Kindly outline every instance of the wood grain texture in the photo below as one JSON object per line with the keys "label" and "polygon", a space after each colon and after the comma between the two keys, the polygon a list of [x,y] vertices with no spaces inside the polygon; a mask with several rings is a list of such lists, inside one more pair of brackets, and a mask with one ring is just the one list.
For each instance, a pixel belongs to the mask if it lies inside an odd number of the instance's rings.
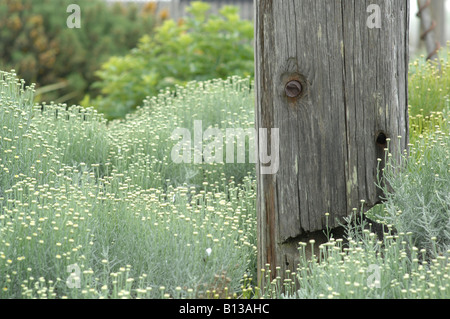
{"label": "wood grain texture", "polygon": [[[371,207],[380,201],[380,193],[375,184],[378,171],[378,158],[384,158],[385,141],[380,133],[391,140],[390,148],[393,158],[399,158],[401,151],[407,148],[408,138],[407,89],[409,1],[402,0],[256,0],[255,5],[255,48],[256,128],[279,128],[279,171],[274,175],[260,175],[261,163],[257,162],[258,198],[258,269],[270,262],[273,269],[278,266],[295,270],[297,262],[296,245],[303,236],[325,228],[325,213],[330,213],[330,227],[338,226],[337,221],[350,214],[353,208],[360,209],[360,200],[365,200],[365,207]],[[369,28],[366,21],[373,12],[366,12],[370,4],[377,4],[381,10],[381,28]],[[303,91],[300,98],[289,98],[285,92],[285,84],[292,79],[302,83]]]}

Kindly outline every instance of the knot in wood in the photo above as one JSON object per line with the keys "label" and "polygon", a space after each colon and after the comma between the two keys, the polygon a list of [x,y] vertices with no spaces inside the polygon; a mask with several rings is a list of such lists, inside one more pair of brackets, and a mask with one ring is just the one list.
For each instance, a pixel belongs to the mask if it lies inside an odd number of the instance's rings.
{"label": "knot in wood", "polygon": [[302,86],[300,82],[296,80],[292,80],[287,83],[285,87],[285,92],[288,97],[293,98],[299,97],[302,91]]}

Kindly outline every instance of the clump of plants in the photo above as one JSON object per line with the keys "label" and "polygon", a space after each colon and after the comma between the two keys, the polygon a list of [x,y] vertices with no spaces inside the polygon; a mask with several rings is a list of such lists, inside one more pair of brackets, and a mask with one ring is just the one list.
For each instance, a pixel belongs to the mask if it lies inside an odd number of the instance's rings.
{"label": "clump of plants", "polygon": [[[254,170],[255,164],[250,161],[251,143],[255,142],[254,121],[254,97],[251,89],[252,81],[248,78],[232,77],[226,80],[216,80],[201,82],[190,82],[185,87],[178,86],[175,92],[167,91],[144,101],[144,105],[135,112],[127,115],[126,120],[117,120],[109,122],[109,134],[116,147],[110,152],[108,160],[121,171],[126,171],[131,174],[141,176],[141,185],[145,187],[165,187],[169,185],[189,185],[201,190],[204,182],[212,183],[226,179],[223,186],[232,181],[238,184],[249,174],[254,178],[255,174]],[[250,131],[254,133],[240,139],[226,133],[232,128],[245,133]],[[202,141],[202,153],[199,162],[195,160],[197,134]],[[221,135],[204,138],[208,129],[218,129]],[[221,150],[222,156],[208,160],[206,153],[214,155]],[[178,164],[173,157],[179,155],[188,157]],[[244,155],[244,163],[238,163],[238,154]],[[180,128],[185,134],[179,134]],[[211,148],[211,152],[207,152],[207,148]],[[186,143],[186,147],[179,148]]]}
{"label": "clump of plants", "polygon": [[[163,110],[183,105],[203,113],[205,125],[213,121],[213,109],[219,103],[250,101],[248,79],[233,79],[203,83],[194,83],[178,92],[177,99],[169,92],[155,98],[137,114],[129,117],[129,125],[119,121],[107,126],[106,121],[96,110],[51,103],[43,106],[33,104],[34,87],[25,87],[23,81],[18,81],[15,74],[2,72],[0,78],[0,170],[0,298],[192,298],[239,297],[241,293],[241,278],[255,270],[256,240],[256,186],[252,176],[244,177],[239,184],[228,178],[222,167],[198,168],[203,179],[200,187],[187,182],[174,183],[178,170],[172,167],[173,177],[156,158],[170,161],[164,153],[170,150],[170,141],[158,137],[170,132],[171,111],[164,115]],[[146,122],[151,104],[161,122],[161,132],[145,132],[151,123]],[[221,114],[221,125],[242,125],[234,112]],[[153,172],[168,177],[169,182],[162,187],[152,178]],[[189,118],[178,118],[179,124],[190,124]],[[238,109],[252,110],[236,103]],[[130,134],[131,126],[135,131]]]}
{"label": "clump of plants", "polygon": [[[346,237],[337,239],[330,237],[327,243],[320,245],[318,251],[314,249],[314,240],[299,243],[299,264],[294,272],[287,272],[283,281],[280,275],[272,279],[270,265],[266,265],[262,272],[261,280],[257,287],[245,286],[248,296],[279,299],[449,299],[450,285],[450,250],[429,259],[427,248],[418,248],[415,244],[415,230],[406,233],[396,231],[393,225],[386,225],[383,237],[379,238],[372,230],[372,225],[363,219],[363,210],[347,218],[345,226]],[[312,257],[306,252],[309,248],[312,253]],[[437,242],[435,237],[432,241]]]}
{"label": "clump of plants", "polygon": [[[449,116],[448,111],[444,111],[442,124],[433,131],[421,134],[415,144],[411,146],[409,158],[404,157],[400,165],[392,164],[385,169],[384,176],[388,186],[383,187],[387,195],[383,210],[378,218],[392,225],[399,231],[412,233],[413,242],[417,247],[426,249],[433,258],[439,255],[445,255],[450,248],[450,143]],[[388,192],[388,187],[393,190]]]}
{"label": "clump of plants", "polygon": [[380,185],[386,195],[385,202],[373,216],[393,226],[400,232],[411,232],[414,245],[421,249],[425,249],[429,258],[435,258],[439,255],[446,255],[450,247],[450,142],[450,86],[449,77],[450,65],[442,58],[440,70],[435,63],[429,61],[422,64],[417,61],[412,64],[413,68],[410,78],[411,89],[410,112],[410,143],[409,153],[404,155],[400,163],[389,162],[383,173],[384,183]]}
{"label": "clump of plants", "polygon": [[124,56],[111,57],[96,74],[100,79],[94,86],[102,92],[100,96],[94,99],[87,96],[82,105],[92,105],[100,112],[105,114],[108,119],[117,118],[122,118],[128,113],[143,103],[147,96],[155,96],[162,90],[185,84],[191,81],[201,81],[219,78],[225,79],[230,76],[239,76],[244,77],[253,75],[253,24],[249,21],[244,21],[239,18],[238,8],[229,6],[223,7],[218,15],[209,14],[210,5],[203,2],[195,2],[186,10],[189,14],[187,18],[179,21],[167,20],[150,35],[146,35],[141,38],[137,47]]}

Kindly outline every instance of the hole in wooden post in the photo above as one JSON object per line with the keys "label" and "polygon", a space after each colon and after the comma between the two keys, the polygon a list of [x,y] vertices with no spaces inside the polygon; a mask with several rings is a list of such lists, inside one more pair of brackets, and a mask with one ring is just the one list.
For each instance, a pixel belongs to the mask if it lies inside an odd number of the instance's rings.
{"label": "hole in wooden post", "polygon": [[387,137],[385,133],[383,132],[379,132],[376,139],[376,144],[381,147],[385,148],[387,145]]}
{"label": "hole in wooden post", "polygon": [[[382,131],[379,131],[376,135],[376,144],[377,146],[375,151],[377,162],[378,160],[377,167],[377,172],[376,177],[379,182],[380,182],[382,186],[385,183],[383,177],[384,170],[386,163],[385,164],[386,158],[386,153],[387,149],[388,137],[386,133]],[[377,188],[377,196],[380,201],[384,196],[385,196],[381,188]]]}

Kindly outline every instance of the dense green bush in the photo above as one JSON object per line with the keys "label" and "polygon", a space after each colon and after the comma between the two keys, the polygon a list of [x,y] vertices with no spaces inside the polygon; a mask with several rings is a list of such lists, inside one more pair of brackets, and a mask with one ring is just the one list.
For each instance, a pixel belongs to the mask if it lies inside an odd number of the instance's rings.
{"label": "dense green bush", "polygon": [[409,160],[405,158],[400,166],[391,163],[386,167],[384,176],[389,186],[394,191],[388,192],[388,187],[384,187],[387,195],[382,216],[383,220],[392,225],[400,232],[412,232],[412,239],[416,247],[425,249],[432,258],[450,253],[450,130],[447,124],[450,118],[447,110],[445,117],[444,128],[427,134],[417,141],[412,148]]}
{"label": "dense green bush", "polygon": [[[87,165],[101,163],[103,169],[111,143],[107,138],[106,125],[106,120],[94,110],[81,107],[72,107],[67,109],[65,105],[57,105],[53,103],[41,106],[33,105],[34,87],[25,87],[23,82],[16,81],[16,75],[0,71],[0,111],[0,151],[0,198],[13,185],[24,177],[33,178],[40,182],[45,183],[51,178],[50,174],[58,172],[64,165],[78,166],[83,162]],[[52,158],[58,158],[58,165]]]}
{"label": "dense green bush", "polygon": [[[412,238],[416,247],[426,249],[428,255],[435,257],[439,254],[445,254],[450,247],[450,159],[450,122],[450,64],[443,59],[441,70],[438,70],[433,62],[421,63],[415,60],[411,65],[410,84],[410,153],[403,158],[400,164],[389,161],[384,171],[384,183],[379,183],[386,195],[385,203],[371,212],[372,216],[392,225],[400,232],[412,232]],[[450,56],[450,50],[441,52]]]}
{"label": "dense green bush", "polygon": [[[227,129],[239,128],[245,131],[254,128],[254,99],[250,80],[237,77],[232,77],[226,80],[215,80],[200,82],[192,81],[185,86],[175,88],[176,95],[167,91],[144,101],[144,105],[132,113],[127,115],[125,120],[116,120],[109,122],[109,129],[112,140],[116,142],[117,148],[111,155],[110,162],[121,171],[128,171],[130,174],[140,176],[143,187],[164,187],[169,184],[179,186],[185,185],[192,186],[199,190],[203,188],[203,183],[213,183],[220,180],[223,187],[234,178],[235,183],[240,183],[250,173],[255,178],[255,163],[251,163],[249,159],[249,143],[254,143],[254,136],[246,136],[244,144],[233,146],[235,159],[232,163],[227,163]],[[223,136],[203,140],[204,156],[207,146],[218,140],[222,147],[222,162],[208,162],[203,156],[203,163],[194,163],[194,137],[196,133],[204,134],[208,128],[218,128]],[[177,128],[188,129],[191,138],[189,163],[175,163],[172,157],[172,150],[183,139],[175,135],[172,141],[172,135]],[[237,158],[238,151],[245,150],[245,163],[238,163]],[[194,129],[194,121],[201,121],[201,131]],[[216,147],[211,153],[219,152]],[[237,143],[239,139],[234,139],[233,143]]]}
{"label": "dense green bush", "polygon": [[[218,121],[220,128],[252,126],[252,96],[248,79],[232,79],[190,84],[178,90],[176,99],[169,92],[150,99],[139,111],[129,115],[126,121],[118,120],[109,123],[93,108],[72,107],[51,103],[44,106],[33,105],[34,87],[27,88],[10,73],[0,72],[0,230],[0,298],[162,298],[236,296],[240,295],[241,279],[244,274],[254,275],[256,255],[256,186],[253,178],[244,178],[241,185],[225,179],[234,170],[223,165],[174,165],[170,158],[172,128],[180,126],[191,128],[193,119],[204,120],[204,129]],[[74,279],[67,269],[71,266],[80,268],[80,289],[67,285]],[[186,169],[197,170],[196,176],[181,175]],[[233,172],[255,167],[239,164],[242,168]],[[224,109],[217,113],[216,105],[222,105]]]}
{"label": "dense green bush", "polygon": [[184,21],[167,20],[162,26],[158,27],[153,36],[146,35],[140,39],[138,47],[123,57],[112,57],[97,74],[101,79],[94,87],[101,89],[102,95],[95,99],[86,98],[82,104],[86,106],[92,105],[109,118],[120,118],[142,103],[147,96],[154,96],[162,89],[169,87],[173,88],[176,84],[183,85],[192,80],[206,80],[218,78],[225,78],[233,75],[244,76],[253,75],[253,23],[240,20],[237,8],[228,6],[223,8],[218,15],[208,15],[209,4],[195,1],[188,10],[190,16]]}
{"label": "dense green bush", "polygon": [[82,0],[75,2],[81,7],[81,29],[69,29],[65,23],[69,15],[66,11],[67,6],[75,1],[69,0],[42,0],[38,1],[24,0],[1,0],[0,11],[0,69],[4,70],[15,69],[18,75],[29,83],[37,83],[38,94],[42,93],[41,100],[78,104],[84,96],[95,78],[94,72],[111,56],[124,54],[130,49],[136,46],[138,40],[142,35],[151,33],[156,22],[154,11],[154,7],[148,6],[141,11],[135,6],[131,5],[123,6],[118,3],[114,5],[108,5],[102,0]]}

